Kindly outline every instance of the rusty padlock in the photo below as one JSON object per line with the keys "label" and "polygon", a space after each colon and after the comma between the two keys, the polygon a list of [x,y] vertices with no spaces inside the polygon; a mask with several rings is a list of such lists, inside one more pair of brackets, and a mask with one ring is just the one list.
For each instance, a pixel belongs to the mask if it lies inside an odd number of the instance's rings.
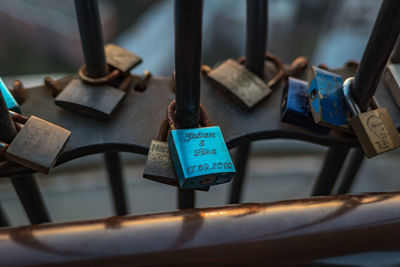
{"label": "rusty padlock", "polygon": [[47,174],[56,162],[71,134],[71,132],[63,128],[34,116],[28,118],[14,112],[10,111],[10,115],[15,123],[22,124],[23,126],[7,147],[5,154],[5,158],[10,161],[17,163],[31,169]]}
{"label": "rusty padlock", "polygon": [[351,95],[351,87],[355,78],[347,78],[344,83],[343,92],[347,104],[351,112],[352,116],[349,122],[366,156],[369,158],[394,149],[400,147],[400,136],[386,108],[379,108],[375,105],[372,110],[362,113],[358,106],[353,99]]}
{"label": "rusty padlock", "polygon": [[112,71],[105,77],[97,78],[88,77],[84,65],[79,71],[80,79],[72,79],[56,98],[55,101],[56,105],[87,116],[102,119],[109,119],[112,115],[118,105],[127,93],[113,86],[110,86],[115,80],[128,75],[130,70],[142,61],[139,57],[127,50],[112,44],[107,44],[105,47],[105,51],[106,61]]}

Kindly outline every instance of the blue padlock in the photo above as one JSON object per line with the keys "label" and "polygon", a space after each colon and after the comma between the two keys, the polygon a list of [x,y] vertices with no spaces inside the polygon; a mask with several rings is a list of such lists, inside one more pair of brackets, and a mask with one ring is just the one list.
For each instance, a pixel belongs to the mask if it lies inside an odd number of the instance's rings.
{"label": "blue padlock", "polygon": [[225,183],[230,181],[236,172],[225,142],[219,127],[215,126],[192,129],[185,129],[171,130],[168,141],[171,157],[178,180],[181,188],[189,189],[194,188],[198,188]]}
{"label": "blue padlock", "polygon": [[313,73],[312,78],[309,84],[308,95],[313,118],[316,123],[325,126],[348,132],[352,132],[348,124],[348,118],[350,118],[350,114],[347,106],[345,102],[342,88],[343,84],[343,79],[338,75],[328,71],[313,66]]}
{"label": "blue padlock", "polygon": [[20,113],[21,113],[20,107],[16,100],[14,98],[10,91],[9,91],[1,77],[0,80],[0,89],[3,96],[8,109],[15,112]]}
{"label": "blue padlock", "polygon": [[330,128],[319,125],[316,124],[313,119],[308,99],[308,86],[307,82],[295,78],[289,77],[288,82],[283,91],[281,103],[281,121],[305,128],[322,134],[326,134],[330,132]]}

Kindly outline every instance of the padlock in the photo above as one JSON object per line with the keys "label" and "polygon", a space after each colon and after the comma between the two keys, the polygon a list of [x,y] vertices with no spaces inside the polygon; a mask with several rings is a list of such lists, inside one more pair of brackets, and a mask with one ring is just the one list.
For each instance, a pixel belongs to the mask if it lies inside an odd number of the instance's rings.
{"label": "padlock", "polygon": [[336,129],[347,132],[351,132],[351,129],[348,124],[347,120],[350,114],[349,113],[348,108],[345,102],[342,88],[343,84],[343,80],[340,76],[317,67],[313,67],[311,80],[309,82],[308,96],[313,118],[316,124]]}
{"label": "padlock", "polygon": [[10,143],[5,153],[5,158],[10,161],[17,163],[31,169],[47,174],[56,162],[71,134],[71,132],[63,128],[34,116],[31,116],[29,119],[16,113],[9,111],[14,121],[24,125]]}
{"label": "padlock", "polygon": [[56,105],[81,114],[90,117],[102,119],[109,119],[112,115],[118,105],[127,94],[123,91],[107,85],[92,85],[84,82],[80,79],[72,79],[62,91],[55,99]]}
{"label": "padlock", "polygon": [[391,63],[386,67],[383,78],[385,84],[395,101],[396,105],[400,108],[400,63]]}
{"label": "padlock", "polygon": [[127,73],[128,72],[133,68],[142,62],[141,58],[135,54],[123,48],[113,44],[110,43],[105,45],[105,52],[106,60],[107,64],[120,71],[123,73]]}
{"label": "padlock", "polygon": [[65,108],[83,115],[100,119],[109,119],[112,115],[118,105],[127,94],[123,91],[109,85],[119,78],[129,75],[129,71],[143,61],[140,58],[131,52],[113,44],[107,44],[105,48],[106,63],[111,67],[111,71],[106,77],[98,78],[91,78],[86,75],[84,66],[79,70],[80,79],[72,79],[67,85],[57,96],[55,100],[56,105]]}
{"label": "padlock", "polygon": [[242,65],[231,59],[227,59],[227,60],[207,73],[207,76],[217,83],[221,89],[228,91],[243,107],[250,109],[266,97],[272,92],[271,88],[260,78],[255,74],[248,70]]}
{"label": "padlock", "polygon": [[311,112],[308,99],[308,86],[307,82],[291,77],[289,77],[288,82],[283,91],[281,103],[281,121],[292,124],[298,126],[303,127],[321,134],[327,134],[330,132],[330,128],[318,125],[314,122]]}
{"label": "padlock", "polygon": [[189,129],[183,129],[171,130],[168,140],[171,157],[178,180],[181,188],[198,188],[225,183],[230,181],[236,172],[220,129],[218,126]]}
{"label": "padlock", "polygon": [[1,94],[3,95],[7,108],[12,111],[19,113],[21,113],[20,107],[18,103],[13,96],[3,81],[1,77],[0,80],[0,86]]}
{"label": "padlock", "polygon": [[400,146],[400,136],[386,108],[379,108],[376,106],[372,110],[362,113],[358,106],[353,99],[351,93],[351,89],[354,79],[353,77],[347,79],[344,83],[343,92],[347,104],[352,115],[352,116],[349,122],[366,156],[369,158],[394,149]]}
{"label": "padlock", "polygon": [[[166,117],[161,124],[160,128],[158,133],[157,140],[152,140],[147,156],[147,158],[144,169],[143,177],[150,180],[169,185],[175,186],[179,186],[178,178],[177,178],[171,159],[169,151],[168,143],[166,142],[169,130],[169,125],[168,120]],[[206,115],[202,106],[200,106],[200,124],[204,124]],[[201,188],[196,188],[196,190],[207,191],[209,190],[209,187],[205,187]]]}

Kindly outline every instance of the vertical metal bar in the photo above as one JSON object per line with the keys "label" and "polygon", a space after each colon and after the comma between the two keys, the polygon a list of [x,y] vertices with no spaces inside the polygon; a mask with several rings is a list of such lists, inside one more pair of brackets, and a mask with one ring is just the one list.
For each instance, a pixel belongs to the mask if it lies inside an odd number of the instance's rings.
{"label": "vertical metal bar", "polygon": [[176,86],[176,116],[182,128],[194,128],[198,126],[199,118],[200,92],[200,79],[201,57],[202,33],[202,16],[203,0],[175,0],[175,64],[176,74],[175,78]]}
{"label": "vertical metal bar", "polygon": [[323,167],[312,190],[312,196],[323,196],[331,194],[335,183],[336,182],[341,169],[350,149],[347,147],[330,147],[326,155],[324,162]]}
{"label": "vertical metal bar", "polygon": [[106,64],[103,39],[99,12],[97,0],[75,0],[75,6],[79,27],[82,46],[85,60],[87,75],[94,78],[103,77],[108,74],[108,65]]}
{"label": "vertical metal bar", "polygon": [[352,95],[362,111],[367,109],[374,94],[382,73],[395,44],[396,40],[399,35],[400,29],[400,1],[396,0],[384,0],[382,4],[367,45],[363,55],[355,77],[354,85],[352,89]]}
{"label": "vertical metal bar", "polygon": [[[182,128],[194,128],[198,126],[199,120],[200,90],[201,49],[202,47],[202,22],[203,0],[175,0],[175,72],[176,94],[176,116],[179,123]],[[178,206],[180,209],[193,208],[195,203],[195,194],[194,190],[186,190],[178,189]]]}
{"label": "vertical metal bar", "polygon": [[186,189],[178,189],[178,208],[181,209],[187,209],[194,208],[195,200],[195,192],[194,190]]}
{"label": "vertical metal bar", "polygon": [[[264,57],[267,45],[268,25],[268,0],[247,0],[246,13],[246,60],[245,67],[263,79],[264,73]],[[242,187],[244,182],[246,167],[250,150],[250,143],[243,143],[238,146],[235,156],[235,162],[236,174],[232,184],[229,203],[239,203],[242,191]]]}
{"label": "vertical metal bar", "polygon": [[[90,77],[96,78],[105,76],[108,74],[109,70],[105,57],[104,44],[102,33],[98,4],[98,0],[75,0],[75,6],[79,27],[87,74]],[[108,174],[108,178],[112,193],[116,212],[117,215],[127,214],[127,207],[122,178],[122,168],[119,156],[116,152],[111,152],[111,154],[104,156]]]}
{"label": "vertical metal bar", "polygon": [[264,74],[264,57],[266,49],[267,38],[268,20],[268,0],[247,0],[246,15],[246,62],[245,64],[246,68],[260,77],[263,78]]}
{"label": "vertical metal bar", "polygon": [[1,205],[0,206],[0,227],[4,227],[9,226],[9,223],[7,218]]}
{"label": "vertical metal bar", "polygon": [[391,63],[400,63],[400,37],[398,37],[397,41],[391,55],[391,58],[390,59]]}
{"label": "vertical metal bar", "polygon": [[125,190],[122,172],[121,161],[120,156],[118,152],[108,152],[104,154],[107,172],[108,172],[109,182],[113,198],[115,213],[118,215],[124,215],[128,213]]}
{"label": "vertical metal bar", "polygon": [[[38,223],[49,222],[50,220],[39,190],[33,175],[26,175],[28,176],[15,177],[11,177],[11,181],[26,212],[31,223],[33,224]],[[3,133],[2,140],[9,142],[12,140],[17,133],[15,126],[10,116],[8,111],[3,97],[0,92],[0,121],[2,126],[1,131]]]}
{"label": "vertical metal bar", "polygon": [[337,190],[336,194],[348,194],[354,182],[356,176],[365,158],[364,151],[360,148],[356,148],[350,155],[349,164],[346,170],[345,171],[342,181],[341,181]]}
{"label": "vertical metal bar", "polygon": [[246,144],[239,145],[235,153],[235,167],[237,171],[232,184],[229,202],[231,204],[240,203],[243,187],[244,180],[246,171],[246,167],[249,155],[250,147],[250,143],[244,143]]}
{"label": "vertical metal bar", "polygon": [[47,210],[44,204],[42,197],[35,179],[33,175],[25,175],[27,176],[12,177],[11,181],[18,196],[27,214],[29,221],[33,224],[37,224],[41,223],[50,222],[50,218],[48,214]]}

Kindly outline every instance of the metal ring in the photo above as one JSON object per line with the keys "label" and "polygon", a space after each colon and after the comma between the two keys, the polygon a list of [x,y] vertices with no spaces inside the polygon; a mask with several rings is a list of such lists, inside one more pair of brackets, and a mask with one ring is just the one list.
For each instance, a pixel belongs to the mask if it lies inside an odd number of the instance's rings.
{"label": "metal ring", "polygon": [[[265,57],[264,55],[265,60],[270,61],[275,65],[278,71],[274,77],[267,83],[269,87],[273,87],[275,85],[283,78],[284,78],[286,73],[282,63],[279,58],[268,52],[266,52]],[[243,64],[245,63],[247,57],[243,56],[238,59],[237,60],[238,63]]]}
{"label": "metal ring", "polygon": [[352,116],[362,113],[358,106],[354,101],[351,94],[351,87],[353,83],[354,79],[354,77],[349,77],[351,78],[347,78],[343,84],[343,92],[345,101],[347,104],[350,110]]}
{"label": "metal ring", "polygon": [[88,76],[87,75],[86,70],[86,66],[84,65],[82,65],[78,73],[81,79],[85,82],[92,84],[104,84],[108,83],[113,80],[119,76],[121,72],[117,69],[115,69],[105,76],[104,77],[96,78],[92,78]]}
{"label": "metal ring", "polygon": [[22,115],[17,113],[10,110],[9,109],[9,114],[10,114],[13,120],[13,121],[17,122],[21,124],[25,124],[28,120],[28,118]]}
{"label": "metal ring", "polygon": [[[173,130],[178,129],[180,128],[178,123],[177,122],[175,109],[176,105],[176,100],[173,100],[168,106],[167,113],[167,117],[169,125],[169,129]],[[208,115],[206,111],[202,105],[200,103],[200,108],[199,113],[200,117],[199,126],[202,127],[209,127],[210,125],[210,120]]]}

